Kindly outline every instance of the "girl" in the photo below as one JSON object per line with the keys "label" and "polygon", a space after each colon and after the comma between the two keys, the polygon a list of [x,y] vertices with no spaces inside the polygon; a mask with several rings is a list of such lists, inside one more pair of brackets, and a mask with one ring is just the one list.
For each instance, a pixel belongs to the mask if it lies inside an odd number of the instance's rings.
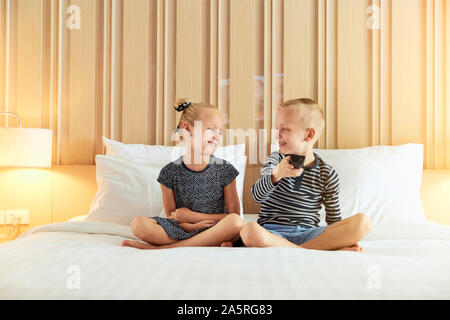
{"label": "girl", "polygon": [[235,178],[240,174],[230,163],[213,155],[221,140],[224,123],[223,116],[216,107],[205,103],[192,103],[180,98],[176,103],[175,110],[182,112],[177,129],[181,134],[186,147],[185,155],[165,166],[161,171],[158,178],[162,191],[163,204],[167,218],[138,216],[133,219],[131,226],[133,233],[145,242],[126,240],[121,245],[144,249],[153,249],[186,246],[232,246],[232,242],[238,238],[243,222],[239,215],[240,207]]}

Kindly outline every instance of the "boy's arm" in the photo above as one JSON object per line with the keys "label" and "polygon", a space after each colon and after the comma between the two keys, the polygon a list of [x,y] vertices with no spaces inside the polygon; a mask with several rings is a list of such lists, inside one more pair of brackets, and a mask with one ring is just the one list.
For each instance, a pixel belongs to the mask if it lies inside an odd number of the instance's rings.
{"label": "boy's arm", "polygon": [[297,177],[301,175],[303,171],[303,168],[295,169],[293,165],[289,161],[289,157],[284,157],[278,164],[278,162],[273,153],[269,158],[269,159],[264,166],[261,172],[261,175],[258,180],[252,188],[251,191],[252,196],[255,202],[262,202],[266,200],[270,195],[273,191],[278,183],[282,178],[289,177]]}
{"label": "boy's arm", "polygon": [[339,178],[337,172],[333,169],[332,169],[327,179],[325,186],[324,197],[323,196],[326,214],[326,223],[329,225],[342,219],[341,214],[339,199],[339,193],[340,189],[339,184]]}
{"label": "boy's arm", "polygon": [[278,165],[278,160],[276,154],[271,154],[266,162],[262,168],[260,176],[256,182],[251,189],[251,194],[254,201],[259,203],[266,200],[270,195],[275,188],[277,183],[280,180],[274,177],[275,181],[272,180],[273,174],[273,169]]}

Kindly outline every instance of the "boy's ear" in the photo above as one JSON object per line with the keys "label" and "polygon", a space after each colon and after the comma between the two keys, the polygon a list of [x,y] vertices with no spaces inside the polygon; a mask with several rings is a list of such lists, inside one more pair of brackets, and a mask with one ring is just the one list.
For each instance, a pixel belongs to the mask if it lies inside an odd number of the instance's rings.
{"label": "boy's ear", "polygon": [[306,131],[306,136],[304,141],[307,142],[309,142],[315,138],[316,134],[316,130],[313,128],[307,128]]}

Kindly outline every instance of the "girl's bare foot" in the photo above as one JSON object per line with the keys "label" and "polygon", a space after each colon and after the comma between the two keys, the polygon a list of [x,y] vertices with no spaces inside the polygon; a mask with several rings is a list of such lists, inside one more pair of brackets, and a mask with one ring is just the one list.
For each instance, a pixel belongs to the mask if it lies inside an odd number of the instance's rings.
{"label": "girl's bare foot", "polygon": [[347,247],[342,248],[337,250],[338,251],[348,251],[363,252],[363,248],[357,243],[355,245]]}
{"label": "girl's bare foot", "polygon": [[132,247],[140,249],[157,249],[158,247],[150,244],[137,241],[128,240],[124,240],[122,243],[122,247]]}
{"label": "girl's bare foot", "polygon": [[226,241],[222,243],[221,246],[222,247],[233,247],[233,243],[230,241]]}

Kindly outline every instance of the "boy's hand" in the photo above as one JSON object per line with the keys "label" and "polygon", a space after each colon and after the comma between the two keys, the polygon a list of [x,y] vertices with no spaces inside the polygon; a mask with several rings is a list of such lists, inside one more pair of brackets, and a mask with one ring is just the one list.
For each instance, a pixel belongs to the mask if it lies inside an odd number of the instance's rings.
{"label": "boy's hand", "polygon": [[296,169],[295,170],[293,165],[289,162],[290,158],[290,156],[288,156],[283,159],[282,159],[278,165],[273,168],[272,173],[272,181],[275,185],[278,181],[285,177],[296,177],[300,176],[303,172],[303,168]]}

